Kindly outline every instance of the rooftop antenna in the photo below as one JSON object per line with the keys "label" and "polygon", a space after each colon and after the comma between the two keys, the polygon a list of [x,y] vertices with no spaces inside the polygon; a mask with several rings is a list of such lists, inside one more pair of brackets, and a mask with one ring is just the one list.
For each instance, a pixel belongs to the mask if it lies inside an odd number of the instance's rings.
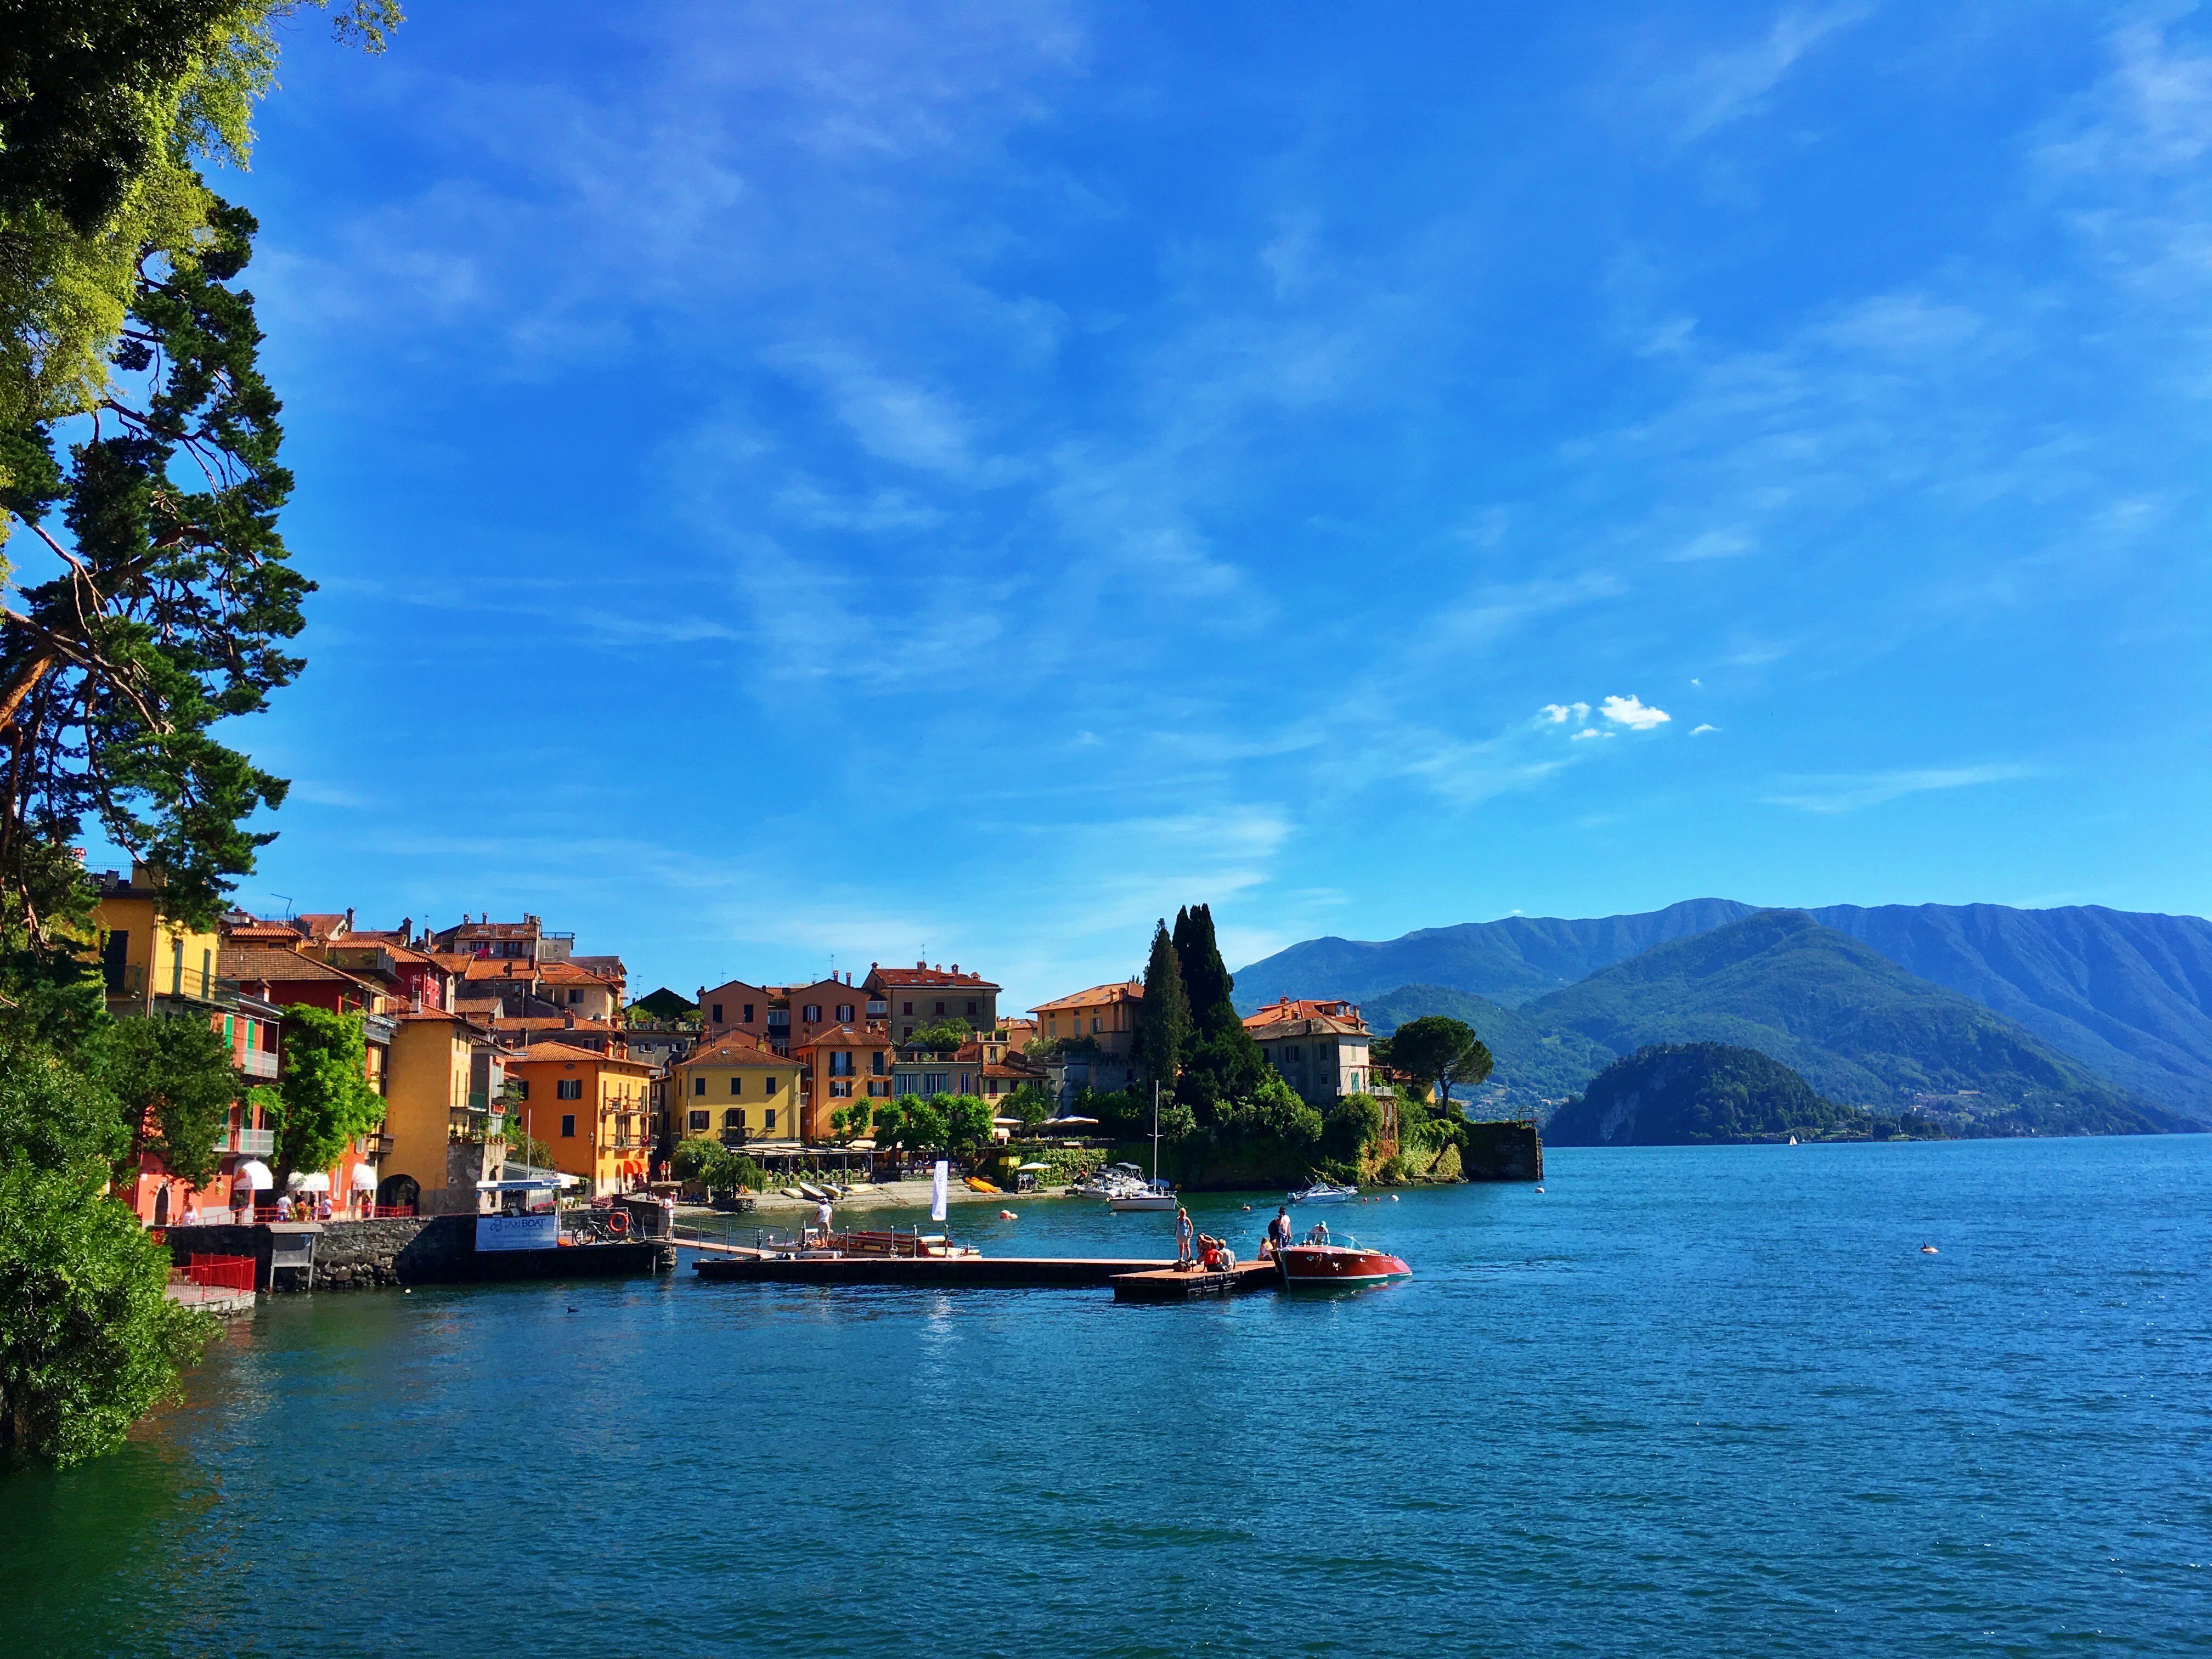
{"label": "rooftop antenna", "polygon": [[293,901],[289,896],[271,893],[271,896],[283,901],[286,907],[285,916],[286,920],[291,919]]}

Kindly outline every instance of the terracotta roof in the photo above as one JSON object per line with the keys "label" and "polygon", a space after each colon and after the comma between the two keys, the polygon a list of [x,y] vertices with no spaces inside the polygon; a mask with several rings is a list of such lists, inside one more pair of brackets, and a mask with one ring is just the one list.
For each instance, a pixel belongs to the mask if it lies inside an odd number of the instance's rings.
{"label": "terracotta roof", "polygon": [[706,1062],[728,1064],[767,1064],[801,1069],[798,1061],[750,1041],[741,1033],[732,1032],[699,1049],[676,1065],[686,1066]]}
{"label": "terracotta roof", "polygon": [[1357,1005],[1340,1000],[1282,1000],[1255,1011],[1242,1021],[1246,1029],[1257,1034],[1270,1026],[1299,1021],[1326,1023],[1329,1029],[1357,1033],[1368,1031]]}
{"label": "terracotta roof", "polygon": [[1039,1005],[1030,1010],[1032,1013],[1066,1009],[1109,1005],[1120,1001],[1139,1001],[1143,999],[1142,981],[1131,980],[1122,982],[1098,986]]}
{"label": "terracotta roof", "polygon": [[224,923],[220,931],[224,943],[266,944],[289,947],[304,942],[304,936],[289,922],[248,918],[241,921]]}
{"label": "terracotta roof", "polygon": [[873,1024],[859,1030],[848,1024],[839,1024],[819,1031],[807,1042],[795,1046],[796,1051],[800,1052],[816,1048],[889,1048],[892,1046],[888,1027]]}
{"label": "terracotta roof", "polygon": [[982,979],[980,975],[959,972],[957,963],[951,971],[919,963],[914,968],[886,968],[878,964],[872,965],[868,978],[891,986],[954,986],[994,990],[1000,989],[998,985]]}
{"label": "terracotta roof", "polygon": [[[574,1018],[563,1014],[515,1016],[511,1017],[494,1014],[495,1024],[502,1030],[566,1029],[620,1035],[630,1029],[622,1023],[611,1020]],[[489,1006],[495,1009],[499,1005],[494,1001]]]}
{"label": "terracotta roof", "polygon": [[654,1068],[647,1063],[619,1058],[556,1042],[538,1042],[507,1058],[506,1065],[556,1062],[570,1063],[586,1061],[599,1065],[619,1066],[649,1074]]}
{"label": "terracotta roof", "polygon": [[375,994],[390,995],[388,988],[294,950],[250,945],[238,946],[225,945],[217,949],[217,972],[222,977],[246,982],[268,981],[273,983],[335,981],[355,986]]}
{"label": "terracotta roof", "polygon": [[470,981],[537,980],[551,983],[611,987],[615,981],[566,962],[532,963],[525,958],[484,957],[463,957],[454,971],[461,972]]}

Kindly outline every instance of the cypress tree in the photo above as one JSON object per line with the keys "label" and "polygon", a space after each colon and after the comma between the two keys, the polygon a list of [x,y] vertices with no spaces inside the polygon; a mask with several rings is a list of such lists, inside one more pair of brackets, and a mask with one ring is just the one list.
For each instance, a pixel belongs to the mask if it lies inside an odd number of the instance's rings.
{"label": "cypress tree", "polygon": [[1184,938],[1178,943],[1176,951],[1190,1011],[1200,1030],[1210,1032],[1222,1028],[1224,1012],[1230,1023],[1237,1023],[1231,999],[1233,981],[1219,953],[1209,905],[1200,904],[1188,908]]}
{"label": "cypress tree", "polygon": [[1145,993],[1138,1024],[1139,1050],[1151,1077],[1171,1091],[1194,1035],[1193,1021],[1176,950],[1164,920],[1158,922],[1145,978]]}

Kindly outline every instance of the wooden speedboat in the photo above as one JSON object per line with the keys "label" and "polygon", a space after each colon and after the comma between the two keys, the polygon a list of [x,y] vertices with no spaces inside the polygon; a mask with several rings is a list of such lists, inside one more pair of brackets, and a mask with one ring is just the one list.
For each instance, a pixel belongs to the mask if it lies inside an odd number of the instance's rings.
{"label": "wooden speedboat", "polygon": [[1283,1287],[1287,1291],[1314,1289],[1358,1289],[1411,1278],[1411,1267],[1401,1258],[1380,1251],[1348,1244],[1296,1244],[1282,1249],[1275,1254]]}

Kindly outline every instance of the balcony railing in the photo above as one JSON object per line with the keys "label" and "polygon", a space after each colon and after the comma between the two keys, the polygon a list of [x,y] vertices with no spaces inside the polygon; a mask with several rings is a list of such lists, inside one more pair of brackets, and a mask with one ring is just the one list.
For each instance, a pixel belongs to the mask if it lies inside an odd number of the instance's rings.
{"label": "balcony railing", "polygon": [[471,1108],[452,1107],[448,1113],[449,1141],[485,1142],[504,1139],[503,1114]]}
{"label": "balcony railing", "polygon": [[246,1049],[238,1054],[238,1069],[248,1077],[273,1080],[278,1076],[280,1066],[277,1052],[265,1049]]}
{"label": "balcony railing", "polygon": [[[156,969],[149,978],[153,997],[184,999],[227,1008],[235,1007],[239,993],[238,982],[197,968],[175,965]],[[110,999],[143,1000],[149,994],[149,975],[144,965],[115,964],[105,967],[106,993]]]}
{"label": "balcony railing", "polygon": [[358,1137],[354,1144],[357,1156],[370,1161],[375,1161],[389,1155],[394,1148],[394,1138],[389,1134],[379,1132]]}
{"label": "balcony railing", "polygon": [[256,1157],[266,1157],[275,1153],[276,1131],[269,1128],[239,1127],[226,1130],[218,1137],[213,1150],[217,1152]]}

